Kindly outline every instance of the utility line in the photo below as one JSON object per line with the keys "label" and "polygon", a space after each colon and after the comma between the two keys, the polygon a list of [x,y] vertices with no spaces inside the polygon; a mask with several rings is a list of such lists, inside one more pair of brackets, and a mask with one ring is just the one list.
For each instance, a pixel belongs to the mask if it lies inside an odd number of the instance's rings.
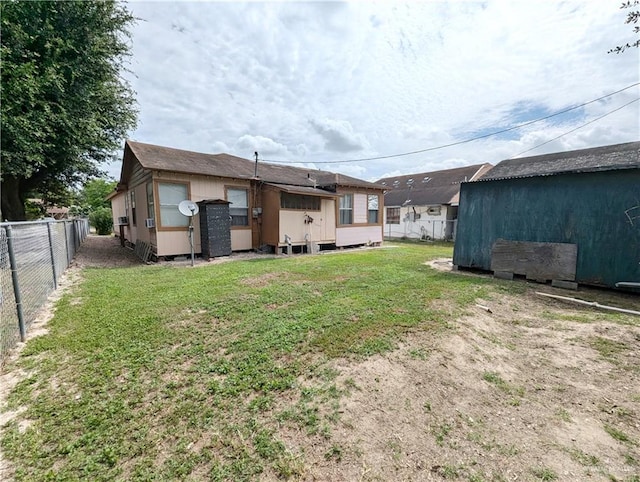
{"label": "utility line", "polygon": [[547,144],[556,140],[562,137],[578,130],[609,115],[614,113],[631,104],[640,100],[640,97],[639,97],[621,106],[598,117],[577,127],[566,132],[560,135],[517,154],[510,159],[516,158],[525,153],[529,152]]}
{"label": "utility line", "polygon": [[[624,88],[589,101],[557,112],[546,116],[519,124],[512,127],[482,135],[451,143],[404,153],[395,154],[375,157],[352,159],[337,161],[306,161],[315,164],[336,164],[378,160],[400,157],[433,151],[455,146],[494,136],[524,127],[583,107],[640,85],[640,81]],[[265,160],[264,162],[288,164],[304,163],[304,161]]]}

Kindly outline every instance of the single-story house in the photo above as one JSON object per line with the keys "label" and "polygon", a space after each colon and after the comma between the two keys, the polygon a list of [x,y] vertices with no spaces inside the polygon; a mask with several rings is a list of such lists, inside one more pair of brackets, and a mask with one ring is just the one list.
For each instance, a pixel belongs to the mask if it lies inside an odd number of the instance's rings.
{"label": "single-story house", "polygon": [[453,239],[458,211],[460,186],[462,182],[475,180],[488,171],[493,165],[487,163],[438,171],[383,178],[375,182],[386,187],[385,197],[384,232],[385,236],[393,238],[438,239],[438,240]]}
{"label": "single-story house", "polygon": [[[160,257],[188,254],[191,248],[188,234],[190,219],[179,212],[178,206],[181,201],[189,200],[200,205],[200,213],[192,218],[195,253],[209,252],[207,246],[210,233],[227,238],[231,252],[269,247],[277,252],[287,249],[318,249],[382,243],[382,213],[384,186],[332,172],[252,161],[227,154],[207,154],[136,142],[128,140],[125,144],[121,177],[115,192],[110,195],[116,233],[133,245],[141,241],[150,247],[153,256]],[[214,218],[206,220],[202,213],[208,210],[215,213]],[[208,226],[200,232],[201,222]]]}
{"label": "single-story house", "polygon": [[462,268],[475,268],[521,275],[542,281],[555,280],[611,287],[619,283],[640,283],[640,142],[627,143],[502,161],[476,182],[462,183],[453,263]]}

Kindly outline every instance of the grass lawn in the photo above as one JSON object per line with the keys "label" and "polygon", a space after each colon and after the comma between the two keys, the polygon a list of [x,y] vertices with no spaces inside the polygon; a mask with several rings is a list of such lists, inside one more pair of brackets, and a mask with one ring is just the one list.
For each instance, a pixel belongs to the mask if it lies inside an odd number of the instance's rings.
{"label": "grass lawn", "polygon": [[[353,389],[348,382],[336,384],[337,372],[330,363],[337,358],[362,359],[394,349],[405,334],[418,331],[440,336],[452,331],[452,322],[475,300],[499,292],[516,294],[526,289],[524,283],[512,283],[435,271],[424,264],[429,259],[451,255],[452,247],[408,243],[386,248],[274,259],[258,259],[192,268],[158,266],[121,269],[85,269],[82,282],[59,301],[47,335],[30,340],[17,363],[28,375],[9,396],[9,410],[24,408],[21,423],[11,421],[1,433],[2,450],[13,465],[17,480],[251,480],[267,478],[294,478],[305,475],[305,453],[290,450],[278,435],[280,429],[295,430],[322,446],[327,459],[340,460],[341,448],[332,442],[332,430],[340,418],[339,401]],[[484,379],[500,387],[498,376],[489,372]]]}

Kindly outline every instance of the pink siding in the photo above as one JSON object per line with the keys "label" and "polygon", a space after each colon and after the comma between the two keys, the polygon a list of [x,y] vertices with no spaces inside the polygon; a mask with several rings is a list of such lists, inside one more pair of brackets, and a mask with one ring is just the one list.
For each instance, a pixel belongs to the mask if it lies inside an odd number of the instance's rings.
{"label": "pink siding", "polygon": [[370,243],[378,243],[382,242],[382,226],[376,226],[341,227],[336,229],[336,246],[344,246],[357,245]]}

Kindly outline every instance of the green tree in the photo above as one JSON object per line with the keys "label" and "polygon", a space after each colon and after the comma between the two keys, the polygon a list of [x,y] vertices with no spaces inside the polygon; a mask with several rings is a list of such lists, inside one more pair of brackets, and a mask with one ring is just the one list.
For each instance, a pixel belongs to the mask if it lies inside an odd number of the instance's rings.
{"label": "green tree", "polygon": [[[640,26],[637,25],[640,19],[640,0],[636,0],[623,2],[620,8],[623,9],[630,9],[624,24],[635,24],[633,31],[636,35],[640,33]],[[628,42],[622,45],[617,46],[607,52],[619,54],[632,47],[640,48],[640,38],[637,38],[630,43]]]}
{"label": "green tree", "polygon": [[123,5],[114,1],[13,1],[0,1],[1,41],[1,102],[0,106],[1,150],[1,211],[3,219],[25,220],[24,204],[29,194],[37,192],[46,204],[89,178],[101,175],[100,164],[113,159],[128,131],[136,126],[135,94],[121,75],[130,52],[128,28],[134,23],[134,17]]}
{"label": "green tree", "polygon": [[111,206],[110,201],[105,200],[106,197],[113,192],[118,182],[102,178],[98,178],[87,181],[84,186],[79,195],[79,200],[83,208],[85,208],[89,211],[93,211],[99,208],[105,207],[110,209]]}
{"label": "green tree", "polygon": [[112,229],[113,225],[112,213],[111,208],[101,207],[89,213],[89,220],[91,225],[95,227],[98,235],[106,235],[110,234]]}

